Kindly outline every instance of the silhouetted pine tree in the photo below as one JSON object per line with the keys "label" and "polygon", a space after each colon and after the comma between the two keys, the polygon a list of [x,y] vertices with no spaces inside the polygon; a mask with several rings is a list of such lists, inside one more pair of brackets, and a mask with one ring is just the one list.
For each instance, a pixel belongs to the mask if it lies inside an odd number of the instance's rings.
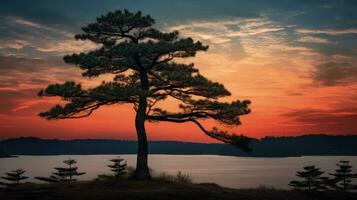
{"label": "silhouetted pine tree", "polygon": [[43,181],[55,183],[64,182],[72,182],[77,180],[72,177],[84,175],[86,173],[84,172],[79,172],[77,171],[78,167],[74,166],[77,162],[73,159],[69,159],[62,161],[68,166],[66,167],[57,167],[55,168],[56,172],[53,172],[51,176],[49,177],[36,177],[34,178]]}
{"label": "silhouetted pine tree", "polygon": [[111,169],[112,172],[114,172],[114,176],[117,178],[119,178],[126,174],[127,172],[127,165],[126,161],[118,156],[118,158],[115,158],[110,160],[113,164],[107,166]]}
{"label": "silhouetted pine tree", "polygon": [[[76,39],[94,42],[98,48],[90,51],[65,56],[64,61],[69,64],[73,64],[83,70],[83,77],[96,77],[107,74],[113,75],[113,80],[106,81],[95,87],[87,89],[74,82],[66,82],[62,84],[52,84],[39,92],[39,96],[48,97],[59,97],[68,103],[64,105],[57,105],[48,111],[39,114],[46,119],[54,119],[81,118],[89,116],[96,110],[103,106],[128,103],[132,104],[136,113],[135,124],[138,140],[137,165],[133,177],[137,179],[150,179],[148,163],[148,146],[145,122],[159,122],[192,123],[198,126],[202,132],[211,137],[220,141],[231,144],[243,150],[249,151],[250,149],[248,145],[251,139],[242,135],[229,134],[225,131],[214,129],[210,130],[204,127],[201,120],[210,119],[215,120],[223,124],[236,126],[241,124],[240,116],[250,113],[249,100],[235,100],[231,102],[223,102],[218,99],[232,95],[222,84],[210,80],[203,76],[193,64],[179,63],[183,58],[190,58],[195,56],[197,52],[206,51],[209,47],[198,41],[180,36],[177,31],[169,32],[162,32],[154,27],[155,21],[151,16],[137,12],[133,13],[126,10],[120,10],[99,16],[94,22],[82,28],[83,33],[75,36]],[[160,102],[170,99],[176,100],[180,110],[175,112],[166,111]]]}
{"label": "silhouetted pine tree", "polygon": [[324,172],[317,168],[313,165],[314,166],[307,166],[303,167],[304,171],[297,171],[296,176],[305,179],[301,181],[297,181],[295,180],[290,182],[289,185],[295,188],[295,189],[302,190],[314,191],[326,189],[325,183],[327,179],[326,177],[321,177],[321,176]]}
{"label": "silhouetted pine tree", "polygon": [[350,173],[352,172],[352,166],[350,165],[350,161],[346,161],[342,160],[337,164],[336,164],[338,167],[339,168],[335,170],[335,173],[331,173],[330,176],[331,174],[334,178],[332,179],[336,181],[334,183],[332,186],[334,189],[339,190],[344,192],[348,192],[350,190],[357,189],[357,185],[352,183],[352,179],[355,178],[357,178],[357,174]]}
{"label": "silhouetted pine tree", "polygon": [[0,185],[4,185],[9,186],[18,185],[20,184],[22,180],[28,179],[28,177],[23,175],[26,171],[22,169],[18,169],[10,172],[4,173],[7,175],[0,178],[3,179],[7,181],[8,182],[0,182]]}

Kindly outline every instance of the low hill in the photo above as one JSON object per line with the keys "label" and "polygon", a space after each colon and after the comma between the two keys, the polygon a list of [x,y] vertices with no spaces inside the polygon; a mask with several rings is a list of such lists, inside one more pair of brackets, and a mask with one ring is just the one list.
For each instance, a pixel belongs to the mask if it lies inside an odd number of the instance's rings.
{"label": "low hill", "polygon": [[[241,156],[264,157],[280,157],[291,156],[314,155],[357,155],[357,136],[339,136],[317,135],[306,135],[294,137],[266,137],[260,140],[254,139],[251,144],[254,152],[246,153],[238,150],[231,145],[214,143],[210,144],[186,142],[166,141],[153,141],[149,142],[149,152],[152,154],[203,154],[222,155]],[[3,154],[22,155],[58,155],[63,154],[67,155],[100,154],[136,154],[137,149],[137,145],[136,141],[109,140],[92,139],[70,140],[52,140],[29,137],[31,138],[21,138],[9,139],[1,141],[0,146],[2,145],[4,151]]]}

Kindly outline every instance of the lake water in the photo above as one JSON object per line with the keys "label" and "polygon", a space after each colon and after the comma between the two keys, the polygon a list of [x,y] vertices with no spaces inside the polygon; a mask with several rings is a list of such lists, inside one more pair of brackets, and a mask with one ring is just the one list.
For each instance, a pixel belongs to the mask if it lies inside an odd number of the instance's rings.
{"label": "lake water", "polygon": [[[340,160],[349,160],[355,168],[353,172],[357,172],[357,156],[314,156],[298,157],[276,158],[254,158],[225,156],[207,155],[150,155],[149,162],[151,167],[155,173],[165,172],[169,174],[175,174],[179,171],[189,174],[195,182],[213,182],[225,187],[238,188],[243,188],[258,187],[262,185],[278,188],[289,188],[287,184],[293,179],[295,179],[295,172],[306,165],[315,165],[328,172],[333,172],[335,168],[335,164]],[[37,176],[47,176],[53,171],[53,167],[63,166],[62,161],[70,157],[78,161],[79,172],[80,170],[88,173],[80,177],[79,180],[87,180],[94,179],[99,174],[108,174],[110,172],[106,165],[110,163],[109,160],[116,155],[73,155],[69,156],[63,155],[58,156],[20,156],[17,158],[0,158],[0,175],[6,172],[14,169],[21,168],[27,170],[27,175],[32,177]],[[122,158],[126,159],[129,166],[135,166],[136,159],[136,155],[122,155]],[[36,182],[33,178],[29,180]]]}

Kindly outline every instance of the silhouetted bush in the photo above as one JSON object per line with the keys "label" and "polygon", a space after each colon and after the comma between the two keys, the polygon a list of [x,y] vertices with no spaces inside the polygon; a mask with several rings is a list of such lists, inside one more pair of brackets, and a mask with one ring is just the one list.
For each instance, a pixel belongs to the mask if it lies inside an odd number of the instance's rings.
{"label": "silhouetted bush", "polygon": [[175,181],[181,183],[192,183],[192,179],[189,174],[185,174],[180,171],[178,171],[177,175],[176,173]]}

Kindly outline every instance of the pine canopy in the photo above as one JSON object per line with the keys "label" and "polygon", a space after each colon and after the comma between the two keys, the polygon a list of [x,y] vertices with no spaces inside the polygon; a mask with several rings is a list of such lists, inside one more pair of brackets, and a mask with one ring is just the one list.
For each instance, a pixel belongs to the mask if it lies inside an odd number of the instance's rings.
{"label": "pine canopy", "polygon": [[[90,115],[101,106],[108,105],[130,103],[134,105],[134,109],[137,113],[140,105],[145,111],[145,120],[153,122],[158,121],[174,122],[178,123],[189,122],[197,124],[200,129],[209,136],[221,141],[235,145],[244,150],[249,150],[248,143],[250,139],[241,135],[232,135],[216,129],[206,130],[198,120],[205,119],[212,119],[226,125],[241,125],[240,116],[250,113],[249,100],[226,102],[221,102],[218,98],[230,96],[230,92],[222,84],[209,80],[202,75],[193,63],[189,64],[179,63],[178,60],[195,56],[197,52],[205,51],[209,48],[199,41],[195,41],[191,38],[180,37],[178,31],[168,32],[162,32],[153,27],[155,20],[149,15],[144,16],[141,12],[132,13],[127,10],[110,12],[97,18],[95,23],[90,24],[82,28],[83,33],[75,36],[76,40],[88,40],[97,44],[98,48],[92,51],[64,56],[65,63],[74,64],[83,70],[83,77],[95,77],[105,74],[114,74],[114,80],[103,82],[97,87],[86,89],[79,84],[71,81],[61,84],[53,84],[40,91],[38,95],[47,97],[58,96],[69,103],[62,105],[57,105],[48,111],[40,113],[43,118],[50,119],[81,118]],[[178,101],[180,111],[174,112],[165,110],[157,104],[169,98],[173,98]]]}

